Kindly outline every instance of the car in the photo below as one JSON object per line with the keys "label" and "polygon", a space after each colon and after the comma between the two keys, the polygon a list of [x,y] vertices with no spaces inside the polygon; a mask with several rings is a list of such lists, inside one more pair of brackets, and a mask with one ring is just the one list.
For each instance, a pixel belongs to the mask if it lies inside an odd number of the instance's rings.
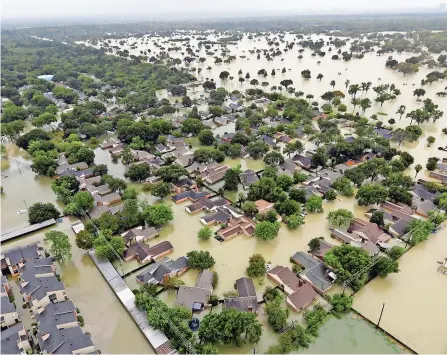
{"label": "car", "polygon": [[223,242],[225,240],[219,236],[216,235],[214,238],[220,242]]}

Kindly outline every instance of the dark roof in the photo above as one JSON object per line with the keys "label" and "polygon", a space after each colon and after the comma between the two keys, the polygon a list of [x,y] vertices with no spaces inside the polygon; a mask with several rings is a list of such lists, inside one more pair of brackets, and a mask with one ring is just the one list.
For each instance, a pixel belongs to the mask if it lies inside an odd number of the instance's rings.
{"label": "dark roof", "polygon": [[195,287],[211,290],[213,289],[212,285],[213,277],[213,272],[212,272],[208,270],[202,270],[198,275],[196,280]]}
{"label": "dark roof", "polygon": [[18,344],[19,336],[18,332],[24,329],[23,323],[18,323],[11,326],[6,329],[1,331],[1,354],[21,354],[23,350],[18,348]]}
{"label": "dark roof", "polygon": [[430,192],[424,185],[420,184],[415,184],[413,187],[413,193],[417,195],[418,197],[422,199],[429,200],[433,201],[435,197],[435,194]]}
{"label": "dark roof", "polygon": [[224,209],[223,208],[219,208],[213,213],[211,213],[204,216],[201,219],[208,223],[214,222],[215,223],[223,223],[227,222],[231,219],[232,215]]}
{"label": "dark roof", "polygon": [[7,296],[1,296],[1,309],[0,311],[2,315],[5,314],[11,313],[16,311],[16,310],[13,304],[9,301],[9,297]]}
{"label": "dark roof", "polygon": [[200,191],[198,192],[194,190],[188,190],[175,195],[171,197],[173,201],[180,201],[186,198],[187,198],[193,201],[196,201],[207,196],[211,195],[211,193],[207,191]]}
{"label": "dark roof", "polygon": [[268,272],[271,274],[276,274],[280,280],[282,284],[288,287],[294,291],[298,290],[301,281],[300,280],[289,268],[283,267],[279,267],[279,270],[277,266]]}
{"label": "dark roof", "polygon": [[295,162],[299,164],[304,167],[311,167],[312,163],[312,158],[310,157],[299,155],[297,154],[291,159]]}
{"label": "dark roof", "polygon": [[209,297],[211,293],[210,290],[196,287],[180,286],[177,293],[176,301],[176,305],[183,306],[191,310],[196,302],[201,305],[205,305],[208,303]]}
{"label": "dark roof", "polygon": [[256,293],[254,285],[252,279],[245,277],[244,277],[237,280],[236,281],[236,288],[240,297],[244,297],[255,296],[256,298]]}
{"label": "dark roof", "polygon": [[318,295],[311,285],[307,283],[302,283],[298,289],[295,292],[288,296],[289,301],[295,306],[298,310],[304,307],[313,301]]}
{"label": "dark roof", "polygon": [[246,311],[256,312],[259,308],[256,296],[250,296],[248,297],[234,297],[224,298],[224,305],[226,309],[228,309],[232,308],[242,312],[248,312]]}
{"label": "dark roof", "polygon": [[239,174],[239,178],[241,182],[244,186],[249,186],[254,183],[260,180],[254,171],[249,169]]}

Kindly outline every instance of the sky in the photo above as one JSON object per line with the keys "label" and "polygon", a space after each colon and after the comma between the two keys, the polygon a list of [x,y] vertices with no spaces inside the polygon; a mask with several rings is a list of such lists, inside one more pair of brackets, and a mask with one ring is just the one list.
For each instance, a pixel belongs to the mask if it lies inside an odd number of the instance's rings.
{"label": "sky", "polygon": [[375,12],[425,9],[429,8],[436,9],[443,0],[376,0],[372,1],[352,0],[239,0],[163,0],[77,0],[73,1],[61,0],[2,0],[2,20],[23,19],[75,18],[84,17],[91,18],[95,17],[119,19],[123,21],[135,19],[155,20],[207,18],[214,18],[230,16],[289,15],[310,14],[319,14]]}

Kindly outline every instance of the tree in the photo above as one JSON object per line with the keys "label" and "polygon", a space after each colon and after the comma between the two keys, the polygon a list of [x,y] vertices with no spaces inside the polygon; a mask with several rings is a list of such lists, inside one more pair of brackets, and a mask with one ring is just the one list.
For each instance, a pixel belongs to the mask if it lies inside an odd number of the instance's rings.
{"label": "tree", "polygon": [[150,168],[148,164],[135,164],[130,166],[128,171],[123,175],[131,180],[140,182],[146,180],[151,174]]}
{"label": "tree", "polygon": [[[183,121],[181,129],[183,133],[190,133],[194,135],[198,135],[205,127],[200,119],[194,118],[187,118],[187,119]],[[209,109],[212,114],[211,110],[212,105]]]}
{"label": "tree", "polygon": [[414,167],[414,168],[416,172],[415,176],[415,180],[418,174],[422,169],[422,165],[418,164]]}
{"label": "tree", "polygon": [[384,202],[388,196],[388,190],[384,186],[378,185],[368,184],[360,187],[355,198],[356,198],[360,206],[366,206],[374,204],[379,204]]}
{"label": "tree", "polygon": [[385,278],[388,274],[392,273],[396,273],[399,272],[398,266],[398,262],[386,256],[380,256],[375,260],[376,262],[372,268],[371,272],[372,270],[373,275],[378,275],[382,278]]}
{"label": "tree", "polygon": [[337,195],[336,190],[332,189],[330,189],[324,194],[324,198],[329,201],[334,201],[337,197]]}
{"label": "tree", "polygon": [[433,144],[435,142],[436,138],[432,136],[429,136],[427,139],[428,145],[430,148],[431,144]]}
{"label": "tree", "polygon": [[306,202],[306,210],[311,213],[321,213],[323,212],[322,199],[321,197],[314,195],[312,195]]}
{"label": "tree", "polygon": [[384,219],[384,214],[382,211],[378,210],[377,210],[373,212],[370,221],[371,223],[375,223],[379,226],[383,227],[385,226]]}
{"label": "tree", "polygon": [[225,158],[225,154],[222,152],[220,150],[208,147],[204,147],[202,148],[196,149],[194,153],[194,160],[200,163],[210,163],[214,161],[218,162],[222,162]]}
{"label": "tree", "polygon": [[237,191],[238,187],[239,179],[239,175],[240,169],[237,169],[233,168],[227,170],[224,175],[224,179],[225,183],[224,185],[224,189],[228,191]]}
{"label": "tree", "polygon": [[261,157],[266,153],[268,152],[268,146],[262,141],[255,141],[257,142],[252,142],[248,144],[247,149],[247,151],[253,159],[257,159]]}
{"label": "tree", "polygon": [[416,89],[413,92],[413,96],[417,96],[418,99],[420,96],[424,96],[426,92],[424,89],[420,88]]}
{"label": "tree", "polygon": [[173,165],[163,166],[156,171],[155,175],[160,177],[164,182],[176,182],[183,176],[187,175],[187,172],[185,168],[177,164],[171,164]]}
{"label": "tree", "polygon": [[190,97],[186,95],[182,97],[182,105],[185,107],[191,107],[192,105],[192,101]]}
{"label": "tree", "polygon": [[333,307],[334,310],[339,313],[344,313],[349,312],[352,306],[353,302],[353,298],[354,297],[343,294],[335,294],[330,298],[330,302]]}
{"label": "tree", "polygon": [[278,213],[284,216],[290,216],[301,212],[301,207],[298,202],[292,199],[287,199],[283,201],[279,201],[275,203],[275,208]]}
{"label": "tree", "polygon": [[317,76],[317,79],[321,81],[322,77],[323,79],[323,74],[319,73]]}
{"label": "tree", "polygon": [[263,221],[259,223],[258,223],[255,228],[254,235],[258,238],[266,241],[274,239],[277,236],[279,229],[280,226],[278,222],[273,223],[268,221]]}
{"label": "tree", "polygon": [[251,217],[255,216],[258,212],[258,210],[255,202],[251,201],[245,201],[242,206],[242,209],[245,214],[250,217]]}
{"label": "tree", "polygon": [[218,343],[228,345],[233,345],[240,346],[245,343],[257,343],[261,339],[262,331],[262,327],[256,317],[256,313],[244,312],[240,312],[234,309],[225,309],[221,312],[213,312],[206,315],[201,322],[198,334],[201,343]]}
{"label": "tree", "polygon": [[158,197],[162,199],[169,195],[171,192],[171,186],[169,183],[165,182],[159,182],[152,185],[150,190],[152,195]]}
{"label": "tree", "polygon": [[329,158],[327,154],[326,149],[325,147],[319,147],[316,152],[312,157],[312,165],[317,167],[321,166],[323,169],[327,164],[327,160],[328,162]]}
{"label": "tree", "polygon": [[124,239],[121,237],[112,237],[106,236],[106,232],[108,231],[104,231],[95,239],[93,243],[95,250],[96,257],[100,260],[104,260],[112,261],[118,258],[123,255],[125,248],[126,248]]}
{"label": "tree", "polygon": [[60,213],[55,206],[51,203],[36,203],[28,208],[28,219],[30,224],[34,224],[43,222],[53,218],[57,219],[60,215]]}
{"label": "tree", "polygon": [[422,129],[419,127],[410,125],[405,128],[406,138],[408,140],[411,142],[418,140],[418,139],[422,134]]}
{"label": "tree", "polygon": [[153,226],[157,226],[165,224],[172,220],[174,216],[172,210],[170,206],[163,204],[154,204],[156,205],[151,205],[146,208],[142,213],[144,219],[149,225]]}
{"label": "tree", "polygon": [[249,264],[246,270],[247,275],[252,278],[255,278],[263,276],[266,274],[266,262],[264,258],[261,254],[253,254],[249,259]]}
{"label": "tree", "polygon": [[186,254],[188,261],[188,266],[194,269],[204,270],[207,269],[211,268],[215,263],[215,261],[208,251],[191,251]]}
{"label": "tree", "polygon": [[406,106],[404,105],[400,105],[397,111],[396,110],[396,114],[399,114],[400,117],[398,118],[401,119],[403,114],[404,114],[406,110]]}
{"label": "tree", "polygon": [[223,80],[227,79],[230,75],[231,74],[227,71],[223,71],[219,74],[219,78],[222,80]]}
{"label": "tree", "polygon": [[405,248],[401,247],[402,246],[395,245],[387,252],[388,256],[393,260],[396,260],[400,258],[405,252]]}
{"label": "tree", "polygon": [[430,171],[434,171],[437,167],[437,164],[439,160],[439,158],[435,157],[432,157],[428,158],[428,161],[426,165],[426,169]]}
{"label": "tree", "polygon": [[287,324],[287,319],[289,314],[289,310],[283,306],[282,298],[277,298],[272,301],[268,303],[265,308],[268,322],[276,332],[284,328]]}
{"label": "tree", "polygon": [[62,261],[70,260],[72,256],[71,249],[71,245],[69,239],[67,235],[59,231],[50,231],[45,234],[44,241],[52,243],[49,251],[52,256],[57,260]]}
{"label": "tree", "polygon": [[418,64],[415,64],[406,62],[402,62],[398,64],[395,67],[398,71],[403,73],[404,75],[411,74],[418,72],[419,70]]}
{"label": "tree", "polygon": [[422,220],[418,219],[410,222],[408,230],[409,242],[413,245],[417,244],[427,239],[433,231],[435,226],[432,221],[428,220]]}
{"label": "tree", "polygon": [[332,185],[333,188],[335,189],[341,194],[348,197],[353,196],[354,192],[352,185],[352,183],[348,178],[343,176],[336,179]]}
{"label": "tree", "polygon": [[328,213],[328,217],[327,218],[332,225],[339,227],[343,226],[347,227],[351,224],[353,217],[354,217],[352,212],[348,210],[344,209],[336,209],[338,210],[331,211]]}
{"label": "tree", "polygon": [[78,216],[83,216],[89,211],[93,208],[94,202],[94,198],[89,192],[85,191],[78,191],[72,198],[70,203],[66,205],[64,211],[66,214]]}
{"label": "tree", "polygon": [[204,145],[208,145],[209,146],[213,145],[215,140],[212,131],[208,129],[200,131],[200,132],[198,137],[200,142]]}
{"label": "tree", "polygon": [[337,281],[341,283],[349,279],[352,275],[356,274],[357,278],[350,284],[357,290],[364,282],[367,270],[367,266],[371,264],[371,259],[368,254],[364,249],[349,245],[348,243],[343,245],[335,247],[325,254],[324,259],[325,262],[334,269],[335,273],[338,277]]}
{"label": "tree", "polygon": [[318,250],[320,247],[321,243],[321,239],[319,238],[312,238],[308,244],[310,251],[314,252]]}
{"label": "tree", "polygon": [[281,81],[280,84],[282,86],[286,87],[286,88],[291,85],[293,85],[293,81],[289,79],[285,79]]}
{"label": "tree", "polygon": [[280,165],[284,162],[284,158],[279,152],[274,151],[267,153],[264,157],[264,161],[266,165],[272,165],[276,166]]}
{"label": "tree", "polygon": [[83,230],[76,234],[75,244],[76,244],[78,248],[82,249],[87,250],[91,249],[93,246],[94,237],[91,233],[86,230]]}
{"label": "tree", "polygon": [[209,240],[212,236],[213,233],[211,228],[207,226],[205,226],[199,230],[198,234],[198,238],[201,240]]}
{"label": "tree", "polygon": [[360,101],[360,107],[361,107],[363,112],[365,112],[367,109],[371,107],[371,100],[369,98],[365,98],[361,100]]}
{"label": "tree", "polygon": [[93,171],[95,175],[97,175],[102,176],[107,174],[108,172],[108,168],[106,164],[101,164],[94,166]]}
{"label": "tree", "polygon": [[130,147],[126,146],[128,147],[125,147],[121,155],[121,160],[123,164],[127,165],[134,161],[134,157],[131,151]]}
{"label": "tree", "polygon": [[287,227],[291,230],[295,230],[296,229],[301,225],[305,224],[305,220],[303,216],[296,214],[292,214],[294,215],[289,216],[286,220]]}

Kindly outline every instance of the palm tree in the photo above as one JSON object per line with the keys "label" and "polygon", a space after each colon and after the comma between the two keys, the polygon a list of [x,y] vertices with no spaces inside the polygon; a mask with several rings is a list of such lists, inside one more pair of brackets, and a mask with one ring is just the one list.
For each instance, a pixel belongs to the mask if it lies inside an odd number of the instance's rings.
{"label": "palm tree", "polygon": [[336,83],[335,80],[331,80],[330,85],[333,89],[334,88]]}
{"label": "palm tree", "polygon": [[350,83],[350,80],[348,79],[346,79],[345,84],[345,88],[347,89]]}
{"label": "palm tree", "polygon": [[422,166],[419,164],[417,164],[414,169],[415,169],[416,173],[415,176],[415,180],[418,174],[422,169]]}
{"label": "palm tree", "polygon": [[400,105],[397,111],[396,110],[396,114],[399,114],[400,116],[400,120],[403,114],[404,114],[406,110],[406,106],[404,105]]}

